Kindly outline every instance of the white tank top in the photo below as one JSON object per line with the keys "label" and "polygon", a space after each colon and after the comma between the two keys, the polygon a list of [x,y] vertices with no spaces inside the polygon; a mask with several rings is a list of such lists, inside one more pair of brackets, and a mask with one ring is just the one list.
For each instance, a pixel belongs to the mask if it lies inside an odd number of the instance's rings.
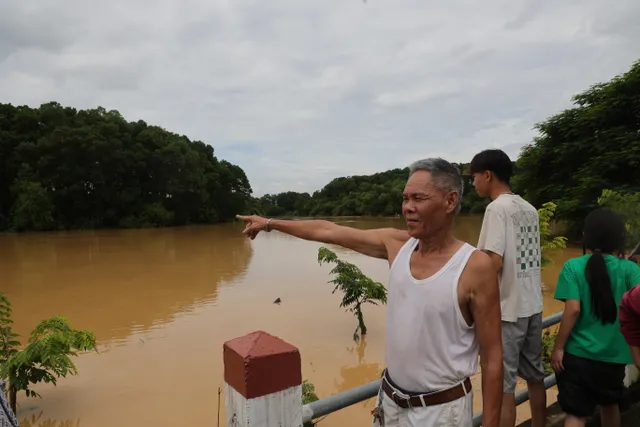
{"label": "white tank top", "polygon": [[457,291],[459,278],[468,260],[476,248],[466,243],[460,248],[440,270],[430,277],[422,280],[415,279],[410,272],[410,258],[419,240],[411,238],[401,249],[391,267],[388,293],[386,327],[386,357],[387,371],[390,378],[396,385],[405,391],[423,393],[449,388],[459,383],[476,372],[478,363],[479,349],[474,326],[468,327],[459,307]]}

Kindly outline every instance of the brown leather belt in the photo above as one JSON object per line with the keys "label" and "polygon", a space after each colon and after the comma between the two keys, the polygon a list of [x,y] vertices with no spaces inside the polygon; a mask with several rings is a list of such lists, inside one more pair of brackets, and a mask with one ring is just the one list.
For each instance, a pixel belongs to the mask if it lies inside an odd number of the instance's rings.
{"label": "brown leather belt", "polygon": [[449,402],[458,399],[471,392],[472,386],[470,378],[468,378],[462,383],[452,388],[432,393],[412,396],[408,399],[405,398],[397,394],[393,388],[388,384],[387,380],[384,376],[382,379],[382,388],[386,395],[394,401],[400,408],[407,408],[429,406],[437,405]]}

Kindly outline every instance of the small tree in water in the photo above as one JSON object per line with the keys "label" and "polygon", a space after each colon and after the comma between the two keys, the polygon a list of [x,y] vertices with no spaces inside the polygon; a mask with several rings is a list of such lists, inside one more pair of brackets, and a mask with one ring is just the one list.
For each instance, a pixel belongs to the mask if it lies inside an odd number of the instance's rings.
{"label": "small tree in water", "polygon": [[28,397],[39,397],[39,394],[29,388],[31,384],[42,382],[57,384],[57,378],[77,374],[77,369],[69,356],[77,356],[76,351],[96,350],[96,340],[94,334],[89,331],[73,330],[65,318],[58,316],[43,320],[31,333],[27,344],[23,349],[19,350],[21,344],[17,339],[18,335],[12,331],[11,304],[2,292],[0,294],[0,378],[8,379],[8,392],[10,405],[14,413],[16,413],[17,392],[23,389]]}
{"label": "small tree in water", "polygon": [[332,293],[335,293],[339,288],[343,293],[343,298],[339,307],[347,307],[347,311],[351,311],[358,318],[358,325],[353,336],[354,340],[358,341],[360,335],[366,335],[367,331],[362,312],[362,305],[366,303],[377,305],[380,303],[386,304],[387,300],[387,289],[380,283],[374,281],[363,273],[358,267],[351,263],[340,260],[335,253],[325,247],[321,247],[318,252],[318,261],[321,266],[324,263],[332,263],[336,265],[329,273],[337,276],[334,279],[328,282],[336,285]]}

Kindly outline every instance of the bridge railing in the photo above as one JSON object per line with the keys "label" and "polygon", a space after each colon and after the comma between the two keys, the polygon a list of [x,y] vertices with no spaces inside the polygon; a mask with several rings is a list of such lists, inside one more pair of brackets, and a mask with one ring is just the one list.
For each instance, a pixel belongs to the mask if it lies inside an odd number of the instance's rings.
{"label": "bridge railing", "polygon": [[[308,422],[371,398],[377,396],[381,383],[381,379],[369,383],[310,403],[303,406],[303,422]],[[543,319],[541,328],[546,329],[559,323],[562,317],[562,312],[558,312]],[[528,390],[526,389],[515,394],[516,405],[519,405],[529,400]],[[553,387],[556,383],[555,374],[551,374],[544,379],[545,390]],[[477,427],[481,426],[482,412],[474,415],[473,422],[473,426]]]}

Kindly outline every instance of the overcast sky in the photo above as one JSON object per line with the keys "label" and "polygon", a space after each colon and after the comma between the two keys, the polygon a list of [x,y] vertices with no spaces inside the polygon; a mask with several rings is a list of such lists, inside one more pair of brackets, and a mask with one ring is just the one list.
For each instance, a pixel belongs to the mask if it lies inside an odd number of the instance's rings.
{"label": "overcast sky", "polygon": [[570,96],[625,71],[640,57],[640,0],[562,0],[413,0],[81,0],[0,0],[0,102],[34,106],[53,100],[72,107],[117,109],[130,121],[141,119],[214,146],[217,155],[243,167],[257,195],[288,190],[315,191],[337,176],[373,173],[407,165],[418,158],[438,156],[457,162],[469,161],[478,150],[501,146],[515,159],[521,146],[532,141],[534,124],[570,106]]}

